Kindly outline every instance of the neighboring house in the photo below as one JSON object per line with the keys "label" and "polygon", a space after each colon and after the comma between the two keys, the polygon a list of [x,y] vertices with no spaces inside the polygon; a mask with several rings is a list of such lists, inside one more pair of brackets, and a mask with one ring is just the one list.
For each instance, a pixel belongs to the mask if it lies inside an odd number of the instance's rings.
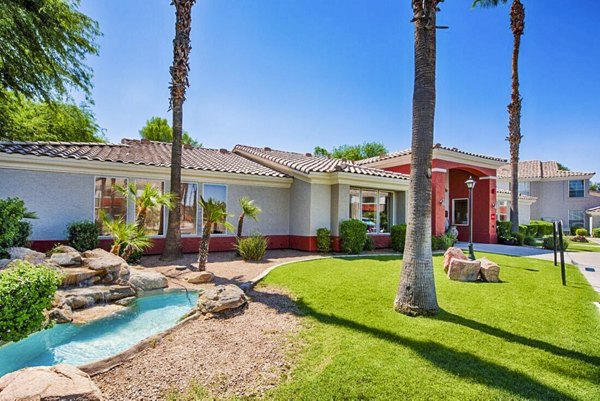
{"label": "neighboring house", "polygon": [[[589,225],[593,228],[600,228],[600,206],[597,207],[588,209],[586,213],[589,219]],[[595,195],[600,197],[600,194]]]}
{"label": "neighboring house", "polygon": [[[532,161],[524,161],[519,163],[519,191],[520,195],[537,197],[537,201],[531,205],[530,214],[531,219],[540,219],[549,221],[562,220],[566,227],[581,227],[590,228],[588,209],[600,207],[600,194],[589,190],[590,180],[596,173],[590,172],[577,172],[561,169],[556,161],[544,161],[534,160]],[[508,190],[510,186],[511,170],[510,165],[508,164],[499,168],[497,173],[499,189]],[[521,207],[518,213],[522,213]]]}
{"label": "neighboring house", "polygon": [[[403,174],[365,167],[338,159],[331,159],[304,154],[238,145],[231,151],[184,146],[182,160],[182,238],[185,252],[197,252],[201,230],[202,214],[197,202],[200,196],[225,201],[228,212],[234,214],[230,222],[235,222],[240,212],[238,200],[244,195],[254,199],[263,211],[257,223],[248,218],[244,225],[244,235],[259,232],[269,237],[269,247],[274,248],[288,248],[316,251],[316,229],[322,227],[329,228],[334,238],[334,248],[339,249],[339,223],[351,217],[365,221],[377,247],[388,246],[391,225],[405,222],[408,177]],[[43,251],[66,238],[66,226],[76,220],[98,220],[100,210],[113,217],[122,217],[130,222],[134,222],[135,205],[114,191],[114,184],[134,183],[139,187],[151,183],[164,191],[169,191],[171,144],[150,141],[124,139],[121,144],[38,142],[0,142],[0,198],[18,197],[24,200],[28,210],[35,211],[40,219],[33,220],[33,247]],[[149,253],[160,253],[164,245],[168,214],[166,210],[158,208],[149,213],[148,221],[155,244]],[[221,226],[214,226],[211,250],[231,250],[236,236]],[[102,237],[102,246],[110,244],[109,237]]]}

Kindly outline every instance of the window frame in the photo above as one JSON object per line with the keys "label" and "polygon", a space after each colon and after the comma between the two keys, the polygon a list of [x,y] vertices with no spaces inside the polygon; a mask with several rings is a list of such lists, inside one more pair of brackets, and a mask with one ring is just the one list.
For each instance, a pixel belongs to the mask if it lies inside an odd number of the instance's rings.
{"label": "window frame", "polygon": [[[196,185],[197,189],[196,190],[196,196],[195,203],[196,207],[195,226],[195,233],[191,234],[181,234],[182,237],[196,237],[201,236],[201,232],[202,224],[199,231],[198,224],[200,220],[198,218],[200,211],[201,208],[199,204],[200,184],[201,183],[190,181],[182,181],[181,184],[185,184],[189,185],[191,184]],[[181,229],[181,222],[180,224],[180,231]],[[182,206],[182,204],[179,205]]]}
{"label": "window frame", "polygon": [[[470,212],[469,198],[453,198],[452,201],[452,225],[464,227],[465,226],[469,226],[471,217],[469,212]],[[455,205],[455,201],[458,201],[456,200],[465,201],[466,201],[467,205],[467,222],[465,223],[460,224],[455,222],[455,212],[456,210]]]}
{"label": "window frame", "polygon": [[530,196],[531,196],[531,182],[529,181],[519,181],[518,184],[518,186],[522,186],[526,184],[527,184],[527,191],[521,191],[519,187],[518,190],[519,195]]}
{"label": "window frame", "polygon": [[[500,221],[510,221],[510,201],[504,200],[502,200],[497,202],[496,209],[497,220]],[[501,207],[506,207],[506,212],[500,212],[500,208],[503,208]],[[506,216],[506,220],[502,220],[499,216]]]}
{"label": "window frame", "polygon": [[[121,179],[126,181],[127,186],[131,180],[129,177],[122,176],[104,175],[94,175],[93,183],[92,198],[92,221],[95,222],[97,221],[96,216],[96,185],[97,179],[101,178],[112,179]],[[125,222],[129,223],[129,197],[124,197],[126,202],[125,203],[126,207],[125,214]],[[110,239],[113,237],[109,234],[104,234],[100,233],[98,237],[100,239]]]}
{"label": "window frame", "polygon": [[[585,188],[586,188],[585,181],[584,179],[579,179],[575,180],[568,180],[567,184],[568,186],[568,196],[570,199],[585,198],[586,193]],[[580,196],[572,196],[571,193],[572,192],[571,187],[571,183],[573,182],[580,182],[582,183],[582,187],[581,191],[582,195]]]}
{"label": "window frame", "polygon": [[[375,224],[376,232],[370,232],[367,230],[367,235],[391,235],[391,227],[396,224],[396,196],[395,191],[382,189],[369,188],[349,187],[348,198],[347,204],[349,205],[348,218],[351,219],[362,221],[363,215],[363,211],[362,207],[363,203],[363,191],[376,192],[375,201],[376,208],[375,215]],[[382,192],[390,194],[391,219],[388,219],[388,232],[380,232],[381,228],[380,219],[380,206],[379,200]],[[352,213],[351,202],[351,190],[358,191],[359,207],[358,206],[359,217],[358,219],[354,219],[351,214]]]}
{"label": "window frame", "polygon": [[[585,210],[577,209],[569,209],[568,212],[568,225],[569,229],[574,226],[571,223],[571,221],[577,221],[577,222],[581,221],[581,227],[584,228],[586,223],[586,215]],[[572,220],[571,218],[571,214],[572,212],[576,212],[581,213],[583,219],[579,220]]]}
{"label": "window frame", "polygon": [[[205,185],[221,186],[225,186],[225,195],[226,213],[228,209],[228,205],[229,191],[228,184],[218,183],[206,182],[202,182],[202,191],[201,195],[204,199],[205,189]],[[235,236],[235,234],[230,232],[226,227],[224,233],[211,233],[211,237],[214,236],[220,237]],[[204,226],[203,217],[203,211],[199,204],[198,210],[200,208],[200,216],[201,228],[200,232],[202,232]]]}
{"label": "window frame", "polygon": [[[147,236],[150,238],[166,238],[166,234],[168,227],[168,208],[161,206],[162,211],[163,215],[162,222],[163,220],[163,234],[148,234]],[[162,190],[163,194],[167,192],[166,187],[168,186],[166,185],[167,181],[166,180],[150,178],[141,178],[137,177],[132,179],[136,187],[136,198],[137,196],[137,192],[139,189],[137,185],[138,180],[141,181],[151,182],[154,181],[162,182],[163,187]],[[134,212],[133,221],[135,221],[135,216],[137,213],[137,209],[135,205],[135,200],[134,203]]]}

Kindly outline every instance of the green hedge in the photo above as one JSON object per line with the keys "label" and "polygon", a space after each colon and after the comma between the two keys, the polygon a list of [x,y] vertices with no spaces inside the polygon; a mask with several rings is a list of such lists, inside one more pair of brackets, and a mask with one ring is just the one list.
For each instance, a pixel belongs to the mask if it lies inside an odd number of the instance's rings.
{"label": "green hedge", "polygon": [[98,247],[99,240],[99,236],[101,232],[99,224],[91,221],[77,221],[70,223],[67,227],[69,245],[81,252],[94,249]]}
{"label": "green hedge", "polygon": [[498,237],[508,237],[511,232],[512,225],[510,221],[498,221],[496,224],[496,230]]}
{"label": "green hedge", "polygon": [[317,247],[320,252],[324,252],[326,253],[330,252],[331,248],[331,241],[330,230],[326,228],[318,228],[316,232],[317,234]]}
{"label": "green hedge", "polygon": [[60,274],[51,267],[41,266],[34,266],[28,262],[19,260],[11,263],[10,267],[0,273],[0,341],[19,341],[32,333],[41,329],[45,321],[44,311],[51,307],[56,291],[62,280]]}
{"label": "green hedge", "polygon": [[600,228],[595,228],[592,230],[592,234],[594,238],[600,238]]}
{"label": "green hedge", "polygon": [[31,233],[31,224],[27,222],[22,221],[26,213],[26,209],[23,200],[16,198],[9,198],[5,199],[0,199],[0,258],[7,257],[9,248],[16,246],[26,246],[28,238]]}
{"label": "green hedge", "polygon": [[406,236],[406,231],[407,227],[406,224],[401,224],[399,225],[393,225],[391,228],[391,245],[393,250],[397,252],[404,252]]}
{"label": "green hedge", "polygon": [[[554,239],[553,235],[548,235],[543,237],[543,247],[546,249],[553,250],[554,248]],[[568,238],[563,237],[562,248],[563,250],[567,250],[570,244],[570,242]]]}
{"label": "green hedge", "polygon": [[443,234],[445,235],[436,236],[432,236],[432,250],[446,250],[454,245],[455,241],[455,238],[447,234]]}
{"label": "green hedge", "polygon": [[552,235],[553,233],[553,226],[552,222],[545,221],[541,220],[531,220],[529,226],[535,226],[537,230],[536,237],[541,238],[547,235]]}
{"label": "green hedge", "polygon": [[341,222],[340,227],[340,231],[341,247],[344,252],[351,254],[358,254],[364,249],[367,238],[367,225],[361,221],[352,219],[353,220],[346,220]]}

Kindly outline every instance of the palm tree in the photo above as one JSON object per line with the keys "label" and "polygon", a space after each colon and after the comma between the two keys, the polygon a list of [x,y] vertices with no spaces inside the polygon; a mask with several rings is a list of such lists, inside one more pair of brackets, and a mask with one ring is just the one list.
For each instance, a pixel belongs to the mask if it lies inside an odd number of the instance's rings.
{"label": "palm tree", "polygon": [[251,218],[256,221],[258,220],[258,214],[262,213],[261,208],[254,203],[254,201],[245,196],[239,199],[241,210],[242,210],[238,219],[237,232],[236,240],[241,239],[242,235],[244,218],[247,216]]}
{"label": "palm tree", "polygon": [[[507,139],[510,145],[511,167],[511,214],[510,218],[513,232],[518,232],[519,228],[519,215],[518,204],[519,198],[518,179],[519,151],[522,138],[521,129],[521,111],[522,99],[519,88],[519,80],[518,67],[521,37],[524,33],[525,21],[525,12],[524,7],[520,0],[513,0],[510,12],[510,25],[513,36],[512,67],[512,82],[511,101],[507,108],[509,116],[509,133]],[[491,7],[498,6],[500,3],[505,4],[509,0],[475,0],[472,6]]]}
{"label": "palm tree", "polygon": [[170,209],[164,250],[161,256],[161,260],[173,260],[181,256],[182,250],[180,222],[181,218],[181,172],[182,150],[183,116],[183,104],[185,100],[185,91],[188,86],[189,56],[191,49],[190,38],[192,10],[195,0],[171,0],[176,10],[175,37],[173,41],[174,54],[172,67],[170,69],[171,79],[170,92],[171,90],[170,107],[172,111],[173,135],[171,162],[171,175],[170,180],[171,190],[177,206]]}
{"label": "palm tree", "polygon": [[101,218],[103,225],[110,234],[113,240],[111,247],[110,252],[118,256],[120,256],[127,261],[133,252],[140,252],[152,246],[152,241],[147,235],[143,227],[137,224],[132,224],[126,223],[124,219],[120,218],[112,220],[108,218],[106,214],[101,214]]}
{"label": "palm tree", "polygon": [[435,83],[436,48],[436,17],[437,7],[441,0],[412,0],[415,30],[414,48],[415,52],[415,71],[413,101],[412,144],[410,183],[408,197],[408,212],[406,241],[401,278],[394,304],[394,309],[399,312],[411,316],[436,314],[438,310],[433,271],[433,263],[431,245],[431,230],[432,186],[431,182],[435,101],[436,92]]}
{"label": "palm tree", "polygon": [[133,183],[129,183],[127,187],[116,185],[115,187],[115,191],[121,194],[134,202],[136,206],[136,223],[140,228],[145,229],[148,211],[158,206],[163,206],[171,210],[174,205],[174,193],[167,193],[163,194],[159,189],[151,184],[146,184],[139,194],[137,190],[137,186]]}
{"label": "palm tree", "polygon": [[203,211],[203,219],[204,223],[201,240],[200,240],[198,260],[198,270],[203,271],[206,269],[206,264],[208,260],[208,255],[211,233],[215,224],[223,224],[227,230],[233,231],[234,229],[233,225],[227,221],[227,217],[231,217],[226,211],[226,206],[224,202],[218,201],[212,198],[205,200],[201,196],[199,203]]}

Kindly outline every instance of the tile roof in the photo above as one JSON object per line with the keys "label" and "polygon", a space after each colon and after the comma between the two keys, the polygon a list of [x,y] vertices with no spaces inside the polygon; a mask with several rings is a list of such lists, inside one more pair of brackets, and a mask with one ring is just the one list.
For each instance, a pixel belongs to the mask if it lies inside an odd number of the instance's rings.
{"label": "tile roof", "polygon": [[342,172],[370,176],[408,180],[409,176],[404,174],[373,168],[359,166],[354,162],[341,159],[331,158],[293,152],[284,151],[267,148],[261,148],[242,145],[235,145],[233,152],[244,155],[271,162],[306,174],[315,173],[325,173]]}
{"label": "tile roof", "polygon": [[[590,175],[592,176],[596,173],[590,172],[578,172],[562,170],[559,169],[559,164],[555,161],[548,161],[532,160],[530,161],[525,161],[519,162],[519,178],[537,179],[550,178],[565,178],[579,176],[585,176]],[[511,165],[507,164],[497,169],[497,178],[510,178],[512,174],[511,171]]]}
{"label": "tile roof", "polygon": [[[532,200],[536,200],[539,198],[532,196],[519,194],[519,198],[524,199]],[[498,187],[497,192],[498,194],[502,194],[511,195],[511,191],[510,190],[500,189]]]}
{"label": "tile roof", "polygon": [[[85,160],[163,167],[170,167],[171,149],[172,144],[145,140],[123,139],[121,144],[62,142],[0,142],[0,153],[27,155],[33,156]],[[186,169],[276,177],[287,177],[284,173],[272,169],[224,149],[212,149],[188,146],[184,146],[182,153],[182,168]]]}
{"label": "tile roof", "polygon": [[[363,165],[381,161],[412,154],[412,149],[406,149],[399,151],[393,152],[379,156],[369,158],[357,161],[356,164]],[[506,162],[507,160],[503,158],[468,152],[460,150],[455,147],[446,147],[439,144],[435,144],[433,149],[440,149],[457,153],[465,155],[472,156],[489,160],[501,162]]]}

